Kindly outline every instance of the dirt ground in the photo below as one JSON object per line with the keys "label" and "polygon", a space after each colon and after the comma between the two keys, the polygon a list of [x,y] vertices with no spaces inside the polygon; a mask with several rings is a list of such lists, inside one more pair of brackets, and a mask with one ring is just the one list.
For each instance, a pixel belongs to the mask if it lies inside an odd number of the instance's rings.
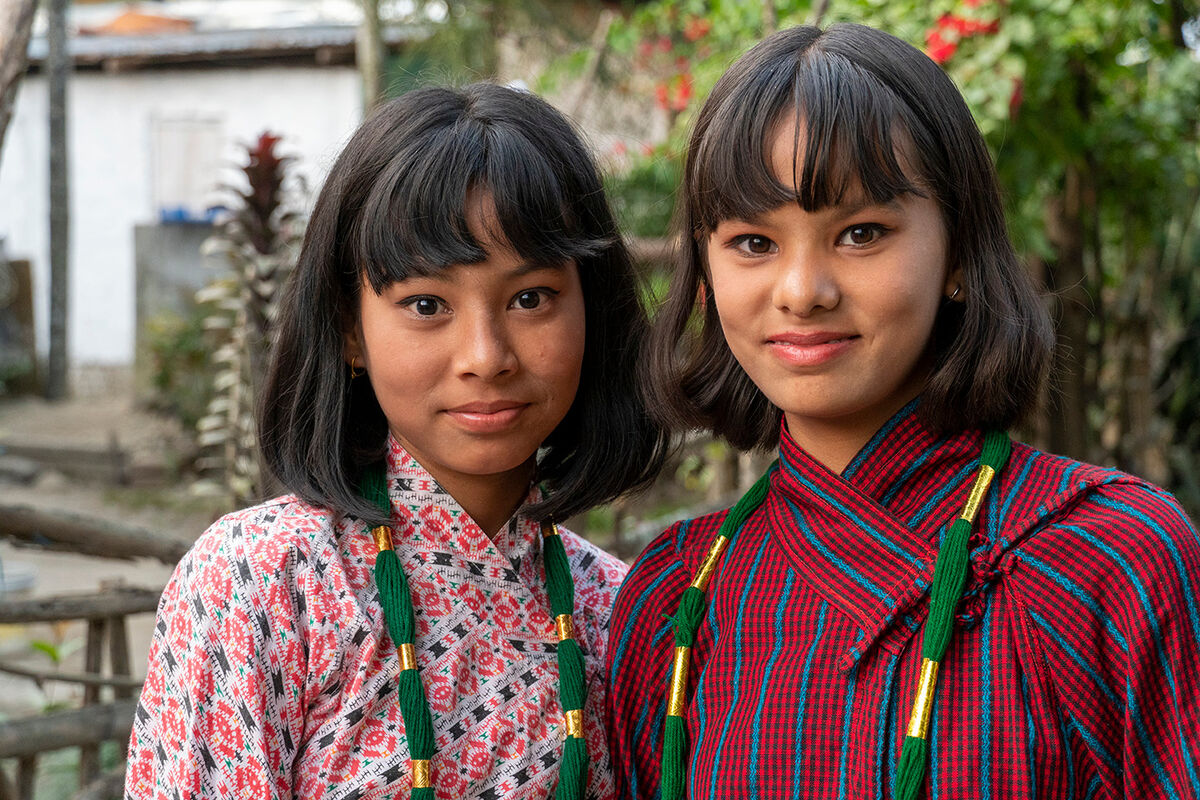
{"label": "dirt ground", "polygon": [[[130,396],[106,396],[51,403],[37,399],[0,399],[0,453],[14,444],[39,447],[111,447],[114,442],[145,475],[156,476],[147,487],[114,486],[103,480],[74,478],[52,468],[41,468],[36,480],[26,485],[0,480],[0,505],[21,505],[50,510],[62,510],[136,526],[190,543],[206,528],[216,513],[211,503],[193,497],[172,471],[184,438],[175,423],[139,408]],[[33,576],[34,585],[20,597],[43,597],[61,593],[95,591],[104,582],[119,580],[128,585],[162,589],[173,567],[153,560],[121,561],[50,552],[0,541],[0,567],[8,577]],[[58,668],[65,671],[82,670],[83,622],[58,626],[40,625],[0,626],[0,660],[45,670],[51,667],[51,657],[41,648],[47,647],[64,659]],[[51,705],[76,703],[79,692],[64,684],[48,685],[43,691],[27,679],[0,676],[0,720],[37,712]],[[130,648],[134,674],[143,677],[153,620],[150,614],[129,618]]]}

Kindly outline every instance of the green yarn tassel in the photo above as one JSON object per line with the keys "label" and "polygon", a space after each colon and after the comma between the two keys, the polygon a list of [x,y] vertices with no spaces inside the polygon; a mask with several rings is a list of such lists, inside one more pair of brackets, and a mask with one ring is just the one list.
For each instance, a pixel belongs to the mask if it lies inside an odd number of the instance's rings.
{"label": "green yarn tassel", "polygon": [[431,715],[418,670],[401,670],[398,679],[398,697],[405,726],[405,734],[408,741],[410,757],[415,760],[430,760],[435,752],[435,745]]}
{"label": "green yarn tassel", "polygon": [[924,783],[924,779],[929,747],[928,742],[920,737],[906,736],[903,743],[901,756],[896,775],[894,800],[915,800]]}
{"label": "green yarn tassel", "polygon": [[406,642],[412,642],[415,626],[410,601],[405,601],[409,597],[406,577],[396,554],[391,550],[385,550],[377,553],[374,574],[388,631],[396,645]]}
{"label": "green yarn tassel", "polygon": [[[686,724],[682,717],[667,715],[665,719],[661,786],[663,800],[679,800],[685,796],[687,778],[687,752],[688,748]],[[674,618],[674,642],[677,647],[692,647],[706,611],[708,599],[705,590],[690,585],[682,594],[679,609]],[[726,547],[730,546],[744,523],[765,498],[769,489],[770,477],[778,464],[777,459],[737,502],[729,510],[716,535],[728,540]]]}
{"label": "green yarn tassel", "polygon": [[679,610],[674,619],[674,637],[675,645],[689,647],[693,646],[696,633],[701,623],[707,607],[707,598],[705,592],[693,586],[689,586],[682,595]]}
{"label": "green yarn tassel", "polygon": [[556,617],[563,614],[572,614],[574,603],[574,586],[564,546],[559,535],[543,536],[543,554],[547,593],[549,598],[552,616]]}
{"label": "green yarn tassel", "polygon": [[[542,540],[547,593],[553,617],[574,614],[574,584],[561,535],[543,535]],[[568,638],[559,642],[556,649],[559,672],[559,700],[563,712],[583,710],[586,704],[586,676],[582,651],[576,638]],[[558,787],[556,791],[556,800],[576,800],[584,796],[588,779],[589,759],[586,738],[567,736],[565,740]]]}
{"label": "green yarn tassel", "polygon": [[730,539],[731,544],[744,523],[763,501],[768,493],[770,478],[779,463],[777,458],[729,511],[719,530],[719,535],[723,535]]}
{"label": "green yarn tassel", "polygon": [[420,788],[412,788],[410,791],[410,800],[436,800],[435,790],[434,787],[424,787]]}
{"label": "green yarn tassel", "polygon": [[687,777],[686,767],[688,746],[686,725],[683,717],[665,716],[664,749],[662,761],[661,796],[662,800],[680,800],[685,796]]}
{"label": "green yarn tassel", "polygon": [[564,712],[583,708],[586,700],[586,687],[583,655],[578,642],[572,638],[558,643],[557,649],[560,683],[560,703]]}
{"label": "green yarn tassel", "polygon": [[959,517],[944,538],[937,557],[931,591],[930,608],[923,641],[922,656],[940,663],[953,633],[954,614],[961,597],[969,565],[969,549],[968,542],[972,524]]}
{"label": "green yarn tassel", "polygon": [[572,737],[567,737],[564,743],[563,754],[558,785],[555,796],[557,800],[575,800],[584,796],[588,776],[589,758],[585,739]]}

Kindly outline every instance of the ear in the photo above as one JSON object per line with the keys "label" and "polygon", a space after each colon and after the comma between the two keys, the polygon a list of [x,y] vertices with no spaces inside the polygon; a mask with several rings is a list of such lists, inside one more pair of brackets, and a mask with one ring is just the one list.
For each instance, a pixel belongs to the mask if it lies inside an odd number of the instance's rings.
{"label": "ear", "polygon": [[956,267],[948,272],[943,289],[943,295],[944,299],[956,302],[964,302],[965,299],[962,281],[962,271],[961,267]]}
{"label": "ear", "polygon": [[356,364],[360,367],[365,366],[365,350],[362,345],[362,337],[360,326],[355,321],[343,330],[343,359],[347,364],[352,366]]}

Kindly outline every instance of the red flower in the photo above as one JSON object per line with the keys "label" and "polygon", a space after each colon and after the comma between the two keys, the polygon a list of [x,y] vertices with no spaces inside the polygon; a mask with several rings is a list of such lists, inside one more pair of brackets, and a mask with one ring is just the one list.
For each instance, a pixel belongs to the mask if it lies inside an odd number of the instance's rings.
{"label": "red flower", "polygon": [[664,83],[660,83],[655,88],[656,103],[658,107],[664,110],[668,109],[669,105],[669,94],[667,85]]}
{"label": "red flower", "polygon": [[682,111],[686,109],[690,100],[693,95],[693,83],[691,73],[683,73],[679,78],[671,107],[674,111]]}
{"label": "red flower", "polygon": [[683,33],[684,37],[690,42],[694,42],[702,38],[708,34],[711,29],[711,23],[708,19],[700,17],[691,17],[686,24]]}
{"label": "red flower", "polygon": [[944,64],[955,52],[958,45],[957,41],[948,41],[941,36],[940,32],[936,31],[931,31],[927,36],[927,54],[935,63]]}
{"label": "red flower", "polygon": [[672,49],[672,43],[670,38],[666,36],[661,36],[657,41],[657,47],[660,52],[667,53]]}

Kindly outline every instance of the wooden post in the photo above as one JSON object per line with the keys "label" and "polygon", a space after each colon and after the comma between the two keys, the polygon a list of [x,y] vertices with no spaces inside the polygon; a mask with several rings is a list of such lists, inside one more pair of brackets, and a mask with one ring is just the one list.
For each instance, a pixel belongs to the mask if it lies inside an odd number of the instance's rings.
{"label": "wooden post", "polygon": [[[109,643],[111,674],[114,676],[129,677],[131,673],[126,617],[122,615],[108,617],[107,628]],[[114,696],[118,699],[126,699],[134,696],[133,690],[127,687],[113,686]]]}
{"label": "wooden post", "polygon": [[17,796],[20,800],[33,800],[36,780],[38,755],[27,755],[18,759]]}
{"label": "wooden post", "polygon": [[68,302],[69,270],[69,202],[66,92],[72,64],[68,49],[66,20],[68,0],[50,0],[48,10],[48,48],[47,69],[49,88],[49,208],[50,276],[49,351],[46,390],[47,398],[53,400],[64,399],[67,394]]}
{"label": "wooden post", "polygon": [[383,96],[383,48],[379,4],[379,0],[362,0],[363,17],[358,36],[356,50],[356,59],[362,81],[363,97],[363,118],[368,117],[373,109],[379,104]]}
{"label": "wooden post", "polygon": [[[85,672],[100,674],[102,663],[104,630],[105,626],[103,619],[89,619],[88,623],[85,656]],[[99,774],[99,746],[95,744],[88,744],[80,747],[79,778],[81,788],[92,782]],[[89,685],[84,687],[83,707],[97,704],[99,699],[100,686]]]}

